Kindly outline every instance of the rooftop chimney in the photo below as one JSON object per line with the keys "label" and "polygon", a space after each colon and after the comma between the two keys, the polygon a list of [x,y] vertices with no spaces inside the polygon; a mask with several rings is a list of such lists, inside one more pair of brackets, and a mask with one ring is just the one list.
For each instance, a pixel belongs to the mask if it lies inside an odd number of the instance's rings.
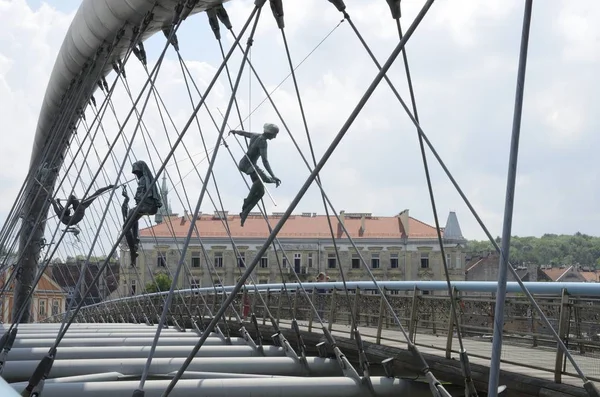
{"label": "rooftop chimney", "polygon": [[342,235],[343,233],[343,228],[345,217],[345,210],[341,210],[339,214],[339,218],[337,230],[338,237]]}
{"label": "rooftop chimney", "polygon": [[188,213],[187,209],[184,209],[184,214],[181,219],[180,225],[185,225],[185,223],[188,218]]}
{"label": "rooftop chimney", "polygon": [[408,238],[410,234],[409,225],[409,209],[406,209],[401,212],[400,212],[398,216],[400,220],[402,228],[404,229],[405,236]]}
{"label": "rooftop chimney", "polygon": [[359,237],[363,237],[364,234],[366,230],[365,224],[366,224],[365,218],[366,218],[365,214],[362,214],[361,219],[361,225],[359,231]]}

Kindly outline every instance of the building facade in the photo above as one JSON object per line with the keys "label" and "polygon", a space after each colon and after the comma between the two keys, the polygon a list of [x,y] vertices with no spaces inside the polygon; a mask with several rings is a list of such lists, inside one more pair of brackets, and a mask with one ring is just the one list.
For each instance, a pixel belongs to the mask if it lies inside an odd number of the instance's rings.
{"label": "building facade", "polygon": [[[335,246],[332,238],[327,217],[313,213],[306,213],[291,216],[279,233],[275,242],[259,260],[253,274],[257,283],[276,283],[282,281],[280,263],[285,282],[302,281],[313,281],[319,272],[326,272],[332,281],[340,280],[340,266],[347,280],[365,280],[369,278],[361,257],[378,280],[443,280],[444,276],[441,253],[435,228],[410,216],[407,209],[396,216],[380,217],[367,213],[340,213],[340,222],[332,215],[330,219],[335,237]],[[202,214],[197,221],[191,244],[187,250],[184,265],[177,283],[177,288],[203,287],[215,284],[231,285],[236,282],[256,256],[269,234],[269,228],[261,214],[251,214],[242,229],[239,217],[223,213]],[[164,217],[162,222],[152,227],[140,230],[140,247],[136,267],[131,267],[125,243],[120,246],[123,271],[120,296],[141,294],[156,274],[163,273],[173,277],[180,259],[180,250],[190,227],[190,215],[179,216]],[[462,235],[456,214],[451,212],[442,233],[447,262],[452,280],[464,280],[464,250],[466,241]],[[268,216],[270,226],[277,224],[282,214],[276,213]],[[347,237],[344,228],[348,231],[356,245],[358,252]],[[232,239],[240,255],[236,255]],[[231,236],[227,233],[225,225],[229,228]],[[279,243],[285,252],[284,258]]]}
{"label": "building facade", "polygon": [[[67,293],[50,277],[44,273],[37,284],[32,296],[32,304],[31,311],[33,322],[39,322],[51,316],[63,313],[66,309]],[[13,307],[14,289],[12,286],[5,291],[0,300],[0,305],[1,321],[4,323],[11,323],[14,319]],[[11,268],[0,275],[0,284],[4,285],[5,280],[9,280]]]}

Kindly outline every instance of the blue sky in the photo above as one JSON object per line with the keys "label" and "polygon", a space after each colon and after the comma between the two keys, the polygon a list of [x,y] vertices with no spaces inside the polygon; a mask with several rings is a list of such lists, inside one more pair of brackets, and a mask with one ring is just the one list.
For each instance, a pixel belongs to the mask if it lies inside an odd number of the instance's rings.
{"label": "blue sky", "polygon": [[[487,1],[463,0],[454,2],[438,1],[407,46],[422,126],[494,236],[501,233],[518,52],[523,9],[522,1]],[[598,143],[596,108],[600,92],[597,72],[600,61],[599,28],[591,22],[600,17],[600,7],[595,1],[566,2],[556,1],[535,2],[533,15],[513,228],[515,235],[582,232],[597,235],[599,186],[596,160]],[[389,89],[382,83],[323,171],[324,186],[338,210],[394,215],[407,208],[414,217],[432,224],[433,220],[415,131]],[[5,28],[0,35],[0,100],[8,105],[0,113],[8,129],[19,132],[0,161],[0,179],[7,181],[0,212],[0,219],[11,206],[26,169],[39,109],[56,55],[79,2],[72,0],[40,1],[0,0],[0,7],[11,7],[10,16],[0,13]],[[318,158],[332,139],[377,71],[347,25],[343,23],[297,72]],[[301,59],[340,21],[340,15],[327,0],[309,0],[304,4],[285,2],[288,39],[295,64]],[[195,16],[185,23],[179,35],[182,54],[202,87],[209,81],[221,57],[204,15]],[[385,59],[398,41],[385,1],[347,0],[348,11],[381,62]],[[283,183],[280,188],[269,187],[278,207],[267,201],[269,211],[283,211],[308,175],[288,136],[282,134],[270,146],[270,162]],[[280,36],[268,7],[261,20],[251,59],[268,87],[273,88],[289,73]],[[432,156],[428,156],[442,224],[451,209],[457,212],[465,237],[483,239],[483,234]],[[157,86],[179,128],[190,115],[190,106],[174,51],[169,51]],[[236,142],[229,140],[234,159],[223,149],[216,163],[216,175],[226,208],[236,214],[247,191],[234,167],[242,152]],[[290,79],[273,95],[292,131],[308,155],[306,140]],[[238,95],[244,118],[265,97],[246,70]],[[163,156],[169,148],[157,108],[151,106],[144,119]],[[217,109],[225,110],[230,92],[226,78],[221,78],[208,103],[217,121],[222,121]],[[235,0],[225,5],[238,32],[253,4],[248,0]],[[296,210],[324,213],[318,191],[313,187]],[[251,129],[256,130],[266,121],[279,123],[270,107],[264,104],[251,118]],[[397,62],[389,73],[405,100],[407,91],[402,63]],[[128,79],[134,89],[143,83],[143,71],[135,59],[127,65]],[[406,28],[424,1],[419,0],[404,0],[403,24]],[[201,184],[194,172],[184,179],[193,207]],[[154,36],[147,45],[150,62],[154,62],[165,41],[161,34]],[[215,145],[216,131],[204,110],[201,124],[209,146]],[[131,103],[122,88],[114,101],[121,119]],[[184,140],[191,154],[203,151],[197,130]],[[177,151],[183,174],[194,170],[184,151]],[[181,213],[187,204],[173,193],[171,197],[173,209]],[[140,138],[134,145],[138,158],[149,159]],[[170,166],[169,185],[178,184],[175,166]],[[84,176],[84,182],[75,189],[82,195],[90,176]],[[115,121],[106,121],[109,135],[117,129]],[[230,66],[233,74],[239,67],[238,53]],[[211,213],[215,208],[207,200],[201,210]],[[224,33],[224,45],[227,51],[232,39]],[[114,165],[109,165],[106,173],[114,175]],[[206,162],[198,167],[203,174]]]}

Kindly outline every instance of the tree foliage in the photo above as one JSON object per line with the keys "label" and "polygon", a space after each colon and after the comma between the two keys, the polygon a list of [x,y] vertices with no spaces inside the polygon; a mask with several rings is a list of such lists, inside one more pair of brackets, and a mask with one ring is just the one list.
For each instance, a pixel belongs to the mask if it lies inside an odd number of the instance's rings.
{"label": "tree foliage", "polygon": [[[528,263],[557,266],[564,265],[580,265],[600,268],[600,238],[579,233],[572,235],[566,235],[546,234],[541,237],[511,237],[510,252],[510,258],[511,262],[517,264]],[[489,251],[494,252],[495,250],[492,244],[488,241],[469,241],[467,245],[467,252],[475,254]],[[501,238],[497,237],[496,241],[501,247]]]}
{"label": "tree foliage", "polygon": [[169,291],[172,281],[168,275],[162,273],[154,276],[154,281],[156,282],[151,282],[146,285],[145,289],[147,293],[151,293]]}

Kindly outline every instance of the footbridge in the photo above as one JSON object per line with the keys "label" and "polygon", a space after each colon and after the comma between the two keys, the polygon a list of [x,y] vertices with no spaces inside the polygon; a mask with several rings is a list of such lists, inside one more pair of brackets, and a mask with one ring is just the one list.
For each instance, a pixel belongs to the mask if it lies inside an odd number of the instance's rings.
{"label": "footbridge", "polygon": [[[244,288],[194,359],[187,375],[217,379],[229,377],[239,379],[263,379],[265,383],[273,382],[273,376],[324,377],[320,381],[328,396],[339,395],[330,391],[330,386],[344,395],[347,391],[338,377],[345,372],[336,356],[337,347],[358,372],[366,362],[382,396],[385,390],[411,390],[408,395],[417,395],[417,389],[429,396],[421,364],[411,352],[401,330],[388,311],[382,297],[371,282],[348,282],[345,289],[342,283],[272,284]],[[443,282],[380,282],[387,298],[396,310],[410,339],[420,350],[430,368],[453,396],[465,395],[456,331],[461,332],[471,366],[471,375],[480,394],[486,392],[489,373],[496,283],[476,282],[455,282],[453,298],[460,308],[457,329],[450,315],[450,304]],[[47,383],[45,392],[71,390],[59,378],[79,377],[88,386],[101,380],[116,382],[139,375],[163,308],[165,293],[119,299],[85,307],[77,314],[75,327],[67,333],[54,366],[53,375],[58,383]],[[517,283],[509,283],[504,320],[501,383],[507,387],[502,396],[588,396],[576,372],[531,304],[520,293]],[[573,357],[591,381],[600,383],[600,290],[595,284],[575,283],[540,283],[526,283]],[[212,287],[177,291],[178,297],[167,319],[168,327],[161,334],[151,369],[153,377],[169,377],[192,348],[200,333],[232,287],[226,287],[216,293]],[[33,325],[18,337],[10,354],[5,376],[9,381],[23,381],[45,354],[56,332],[54,321],[61,322],[63,315],[47,319],[47,324]],[[305,384],[298,383],[298,394],[291,389],[286,394],[300,395],[310,389],[312,380]],[[404,380],[415,389],[392,386],[391,379]]]}
{"label": "footbridge", "polygon": [[[502,244],[497,243],[420,124],[406,46],[434,6],[435,0],[409,2],[374,0],[362,1],[322,0],[324,23],[332,24],[302,61],[295,60],[298,44],[287,38],[287,23],[298,23],[296,31],[308,33],[301,20],[286,18],[291,0],[82,0],[60,50],[42,103],[29,170],[0,231],[1,309],[9,314],[0,339],[0,392],[2,396],[70,397],[201,397],[317,397],[582,396],[599,397],[598,283],[523,283],[509,258],[513,207],[530,26],[533,2],[525,0],[518,64]],[[387,115],[396,122],[397,113],[404,113],[420,145],[412,150],[421,155],[433,216],[427,249],[440,259],[436,272],[444,281],[383,281],[379,258],[364,258],[370,231],[363,216],[354,231],[328,195],[332,189],[321,180],[323,169],[380,85],[390,90],[384,102],[397,104]],[[373,70],[363,92],[334,104],[340,125],[328,144],[315,151],[297,71],[339,27],[357,49],[340,45],[341,70],[361,52]],[[449,251],[466,245],[457,223],[454,232],[441,227],[428,163],[438,163],[501,258],[497,282],[453,282],[462,272],[448,264]],[[339,283],[311,283],[288,266],[296,256],[284,242],[286,224],[311,186],[316,189],[325,211],[319,241],[328,244],[330,258],[312,268],[339,272]],[[287,195],[289,206],[269,218],[264,201],[277,202],[268,188],[281,185],[277,177],[259,172],[255,164],[240,171],[237,164],[246,151],[250,117],[275,121],[279,127],[268,126],[263,143],[279,131],[297,161],[292,167],[299,182]],[[378,59],[359,25],[389,23],[397,35],[387,57]],[[82,257],[81,268],[64,270],[74,295],[63,308],[60,298],[64,293],[51,272],[55,264],[68,257]],[[399,234],[387,238],[400,252],[410,238],[424,242],[424,236],[411,232],[406,211],[393,218]],[[257,54],[265,18],[281,39]],[[389,21],[376,17],[355,23],[351,15],[382,4]],[[296,101],[294,123],[278,102],[276,92],[289,79],[286,105]],[[157,185],[162,177],[185,216],[173,217],[169,201]],[[283,81],[272,81],[279,73],[261,73],[259,57],[287,71]],[[409,85],[409,100],[404,100],[393,82],[399,69]],[[229,216],[224,203],[230,195],[243,204],[241,216]],[[89,306],[87,298],[102,288],[118,296]],[[170,285],[161,285],[158,273],[137,263],[150,256]],[[225,245],[234,263],[228,267],[210,248]],[[214,209],[213,229],[201,227],[202,208]],[[350,267],[362,269],[366,281],[346,282]],[[276,274],[283,284],[265,284],[259,280],[260,271]],[[355,160],[381,164],[386,160],[374,153]],[[140,242],[140,228],[148,229],[152,243]],[[223,193],[223,186],[236,185],[247,192]],[[200,40],[204,59],[189,63],[190,54],[197,55]],[[339,53],[321,60],[329,71]],[[207,283],[194,278],[206,264]],[[223,104],[218,117],[206,101]],[[216,62],[216,67],[198,68],[199,62]],[[427,258],[423,277],[433,275]],[[54,293],[50,318],[47,293]],[[268,250],[276,261],[262,263]],[[133,281],[138,290],[123,293]],[[211,41],[215,56],[205,55]],[[164,230],[157,235],[155,225],[162,222]],[[393,170],[398,164],[394,158],[387,166]],[[167,72],[170,84],[160,84]],[[510,272],[516,283],[506,283]],[[204,36],[196,27],[208,27]],[[357,135],[368,143],[373,137]]]}

